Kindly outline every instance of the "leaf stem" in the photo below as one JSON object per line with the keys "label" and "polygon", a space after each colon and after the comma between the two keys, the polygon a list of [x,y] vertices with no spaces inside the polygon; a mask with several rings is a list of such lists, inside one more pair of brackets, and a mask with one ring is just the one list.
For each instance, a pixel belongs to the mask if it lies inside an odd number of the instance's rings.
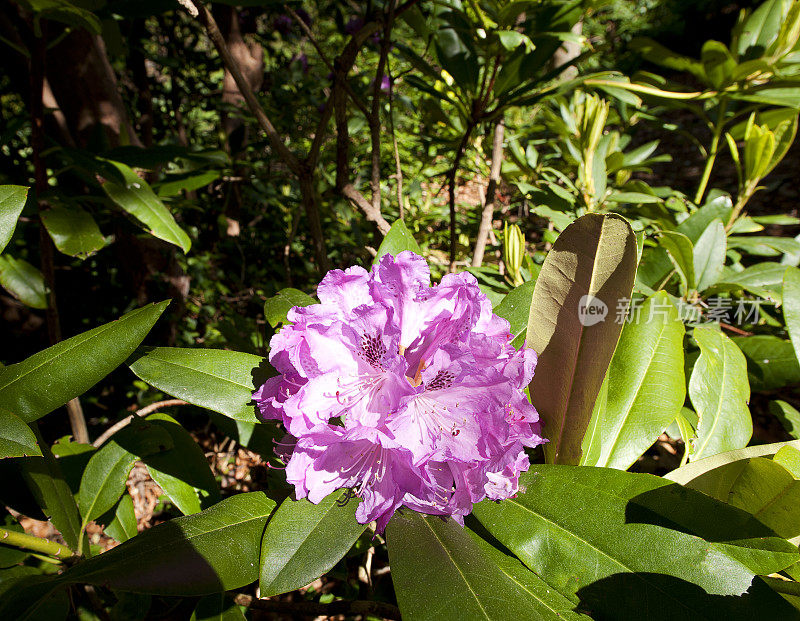
{"label": "leaf stem", "polygon": [[52,557],[63,559],[70,558],[73,554],[72,550],[65,545],[24,533],[0,527],[0,543],[40,553]]}
{"label": "leaf stem", "polygon": [[727,107],[727,100],[723,99],[720,105],[716,123],[713,129],[712,141],[710,146],[708,158],[706,162],[701,180],[695,196],[694,203],[698,206],[703,197],[718,153],[719,145],[725,123],[725,115]]}

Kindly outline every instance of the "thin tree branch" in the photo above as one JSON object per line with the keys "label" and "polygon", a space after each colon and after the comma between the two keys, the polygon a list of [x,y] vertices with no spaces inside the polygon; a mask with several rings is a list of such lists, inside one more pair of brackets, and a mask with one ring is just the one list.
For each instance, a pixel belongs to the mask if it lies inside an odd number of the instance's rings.
{"label": "thin tree branch", "polygon": [[379,210],[374,209],[372,205],[355,187],[352,183],[347,183],[340,190],[342,194],[365,213],[367,220],[375,223],[382,234],[386,234],[390,230],[391,226],[382,215]]}
{"label": "thin tree branch", "polygon": [[388,14],[383,26],[383,34],[381,42],[380,53],[373,85],[373,90],[370,114],[368,118],[371,138],[371,201],[373,209],[380,210],[381,202],[381,128],[380,111],[382,84],[388,55],[390,47],[391,32],[393,23],[395,5],[394,0],[389,1]]}
{"label": "thin tree branch", "polygon": [[223,63],[233,77],[249,109],[253,113],[262,129],[266,134],[273,148],[299,181],[304,209],[309,222],[317,266],[324,273],[328,268],[328,260],[322,230],[318,199],[312,179],[312,170],[306,161],[301,161],[283,142],[258,101],[252,88],[244,76],[236,60],[230,52],[220,30],[208,8],[198,0],[191,0],[198,11],[198,17],[219,54]]}
{"label": "thin tree branch", "polygon": [[392,138],[393,152],[395,163],[395,174],[397,198],[398,202],[399,217],[402,221],[404,217],[403,184],[403,178],[397,138],[395,131],[394,120],[393,91],[394,86],[390,74],[389,101],[389,119],[390,131]]}
{"label": "thin tree branch", "polygon": [[455,196],[456,192],[456,179],[460,163],[466,151],[467,145],[474,129],[477,123],[474,119],[476,114],[473,114],[473,120],[470,121],[456,151],[452,166],[447,172],[447,182],[449,194],[448,198],[449,212],[450,259],[449,268],[450,272],[455,272],[457,253],[456,222]]}
{"label": "thin tree branch", "polygon": [[166,407],[182,405],[189,405],[186,401],[179,399],[171,399],[153,403],[138,410],[134,413],[113,425],[97,438],[92,444],[95,448],[102,446],[109,438],[129,424],[134,418],[146,416],[151,413]]}
{"label": "thin tree branch", "polygon": [[237,594],[234,599],[235,603],[252,609],[266,612],[287,614],[301,616],[323,616],[330,617],[338,615],[350,616],[363,615],[361,616],[372,615],[395,621],[401,620],[400,610],[396,606],[384,602],[365,600],[350,601],[346,600],[339,600],[328,603],[322,603],[305,601],[293,602],[264,599],[257,599],[245,594]]}
{"label": "thin tree branch", "polygon": [[249,83],[243,74],[237,62],[230,53],[224,38],[213,16],[207,7],[198,0],[191,0],[198,11],[198,18],[205,28],[208,35],[218,52],[225,66],[233,77],[250,110],[267,136],[272,146],[289,168],[295,175],[300,176],[302,169],[302,164],[292,151],[285,145],[275,128],[259,103]]}
{"label": "thin tree branch", "polygon": [[487,187],[485,203],[482,210],[480,223],[471,263],[472,267],[480,267],[482,264],[486,245],[492,225],[494,211],[496,190],[500,176],[503,154],[504,122],[501,118],[496,125],[494,131],[489,180]]}

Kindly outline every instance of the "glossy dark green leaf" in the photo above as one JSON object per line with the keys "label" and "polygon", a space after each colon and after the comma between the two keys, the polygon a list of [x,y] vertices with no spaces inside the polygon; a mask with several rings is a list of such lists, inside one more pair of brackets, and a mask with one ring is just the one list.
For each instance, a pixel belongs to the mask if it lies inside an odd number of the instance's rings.
{"label": "glossy dark green leaf", "polygon": [[246,621],[246,617],[239,607],[230,596],[224,593],[218,593],[201,598],[196,607],[189,621]]}
{"label": "glossy dark green leaf", "polygon": [[495,565],[462,526],[449,519],[423,515],[407,510],[395,514],[387,527],[386,535],[395,592],[404,620],[455,621],[484,619],[518,621],[523,619],[558,618],[540,616],[543,606],[525,587]]}
{"label": "glossy dark green leaf", "polygon": [[784,340],[773,335],[765,334],[759,334],[748,337],[733,337],[733,341],[746,357],[750,382],[754,391],[765,391],[779,389],[800,382],[800,365],[791,342]]}
{"label": "glossy dark green leaf", "polygon": [[596,618],[615,618],[621,609],[632,619],[718,619],[721,611],[736,611],[738,618],[779,617],[789,611],[788,619],[800,618],[784,606],[784,602],[759,581],[756,574],[770,573],[790,565],[798,550],[745,512],[654,476],[601,468],[535,465],[520,478],[522,493],[501,503],[481,502],[473,512],[481,524],[551,586]]}
{"label": "glossy dark green leaf", "polygon": [[80,487],[76,497],[84,525],[105,513],[115,505],[125,491],[127,478],[136,460],[174,448],[171,435],[161,426],[134,418],[131,423],[116,433],[91,456],[82,475]]}
{"label": "glossy dark green leaf", "polygon": [[559,463],[579,463],[581,456],[581,443],[590,420],[594,404],[613,354],[622,326],[612,319],[621,301],[630,297],[636,268],[637,254],[635,237],[627,221],[619,216],[589,214],[578,219],[561,234],[545,260],[535,286],[527,331],[527,345],[539,354],[536,372],[530,387],[532,401],[539,413],[548,442],[544,447],[547,461]]}
{"label": "glossy dark green leaf", "polygon": [[599,416],[590,426],[598,425],[599,432],[592,434],[592,441],[584,449],[582,465],[613,467],[626,470],[651,446],[681,411],[686,394],[683,348],[684,327],[677,310],[665,292],[659,292],[647,300],[638,312],[636,320],[625,326],[610,365],[607,378],[608,387],[604,408],[592,416]]}
{"label": "glossy dark green leaf", "polygon": [[85,392],[123,362],[142,341],[170,302],[166,301],[132,311],[117,320],[63,341],[20,362],[0,369],[0,406],[13,412],[26,422],[36,420]]}
{"label": "glossy dark green leaf", "polygon": [[44,224],[56,247],[62,253],[83,259],[103,248],[106,242],[93,217],[88,213],[81,209],[54,208],[42,212],[41,217]]}
{"label": "glossy dark green leaf", "polygon": [[283,323],[287,323],[287,315],[290,309],[297,306],[303,307],[319,303],[314,298],[303,292],[297,289],[291,288],[285,288],[266,300],[264,306],[265,318],[268,323],[274,328]]}
{"label": "glossy dark green leaf", "polygon": [[311,582],[329,570],[343,557],[365,530],[366,526],[358,523],[355,518],[355,510],[358,504],[357,499],[352,499],[343,506],[339,502],[346,494],[338,490],[315,505],[305,499],[295,500],[290,497],[284,500],[267,525],[261,544],[261,558],[260,588],[262,596],[270,596],[292,591]]}
{"label": "glossy dark green leaf", "polygon": [[120,172],[125,182],[120,184],[113,181],[107,180],[103,183],[103,188],[111,200],[146,226],[152,235],[180,247],[184,252],[188,252],[191,246],[191,241],[189,237],[179,226],[170,212],[146,182],[141,178],[129,167],[119,162],[111,162]]}
{"label": "glossy dark green leaf", "polygon": [[263,358],[250,354],[225,350],[157,347],[140,349],[128,361],[129,368],[141,379],[162,391],[193,404],[245,422],[258,422],[255,406],[251,405],[254,388],[254,373],[263,362]]}
{"label": "glossy dark green leaf", "polygon": [[751,438],[753,429],[751,416],[748,406],[750,391],[745,358],[736,344],[720,331],[709,327],[696,327],[693,336],[700,346],[701,354],[693,368],[689,384],[689,395],[693,406],[699,417],[697,436],[690,459],[695,460],[734,449],[744,448]]}
{"label": "glossy dark green leaf", "polygon": [[235,495],[198,514],[177,518],[155,526],[107,552],[74,566],[63,575],[62,580],[69,582],[86,582],[126,591],[164,595],[193,596],[211,594],[242,587],[258,579],[258,560],[261,538],[266,523],[276,506],[276,502],[260,491]]}
{"label": "glossy dark green leaf", "polygon": [[783,312],[787,330],[789,334],[796,356],[800,361],[800,269],[791,266],[786,269],[783,280]]}
{"label": "glossy dark green leaf", "polygon": [[133,502],[129,494],[124,493],[114,509],[114,516],[105,528],[104,533],[121,543],[138,535],[138,529]]}
{"label": "glossy dark green leaf", "polygon": [[7,410],[0,408],[0,459],[13,457],[42,456],[35,435],[28,425],[18,417]]}
{"label": "glossy dark green leaf", "polygon": [[23,186],[7,185],[2,185],[0,188],[0,253],[2,253],[13,235],[18,219],[26,202],[27,198],[28,188]]}
{"label": "glossy dark green leaf", "polygon": [[38,16],[87,30],[94,34],[101,34],[102,30],[101,22],[95,14],[83,7],[79,3],[71,2],[67,0],[24,0],[24,4],[31,8]]}
{"label": "glossy dark green leaf", "polygon": [[404,251],[410,251],[422,255],[421,249],[402,219],[398,219],[392,225],[389,231],[384,238],[379,247],[373,263],[377,263],[380,258],[386,254],[396,255]]}
{"label": "glossy dark green leaf", "polygon": [[509,553],[494,546],[468,527],[466,531],[483,554],[495,565],[496,569],[509,578],[525,591],[531,605],[538,613],[535,619],[559,621],[588,621],[590,617],[575,611],[573,602],[559,593],[540,577],[529,569],[517,558]]}
{"label": "glossy dark green leaf", "polygon": [[70,602],[67,591],[59,586],[57,580],[43,575],[23,575],[11,585],[7,593],[0,598],[0,618],[18,621],[61,621],[65,619],[70,611]]}
{"label": "glossy dark green leaf", "polygon": [[42,442],[41,438],[37,433],[37,438],[43,457],[29,457],[19,461],[20,471],[32,494],[44,513],[63,536],[65,542],[74,552],[78,547],[81,529],[81,517],[72,492],[66,481],[58,463],[47,445]]}
{"label": "glossy dark green leaf", "polygon": [[25,305],[33,308],[42,309],[47,308],[46,287],[41,272],[27,261],[3,254],[0,258],[0,285]]}
{"label": "glossy dark green leaf", "polygon": [[137,457],[123,448],[112,439],[96,452],[92,456],[85,469],[77,497],[78,506],[82,517],[84,526],[107,511],[115,505],[125,491],[127,479]]}
{"label": "glossy dark green leaf", "polygon": [[200,512],[204,505],[212,504],[219,500],[219,488],[203,451],[189,432],[184,429],[175,419],[166,414],[158,413],[147,417],[147,422],[166,431],[172,439],[174,447],[142,458],[153,479],[181,512],[185,515]]}

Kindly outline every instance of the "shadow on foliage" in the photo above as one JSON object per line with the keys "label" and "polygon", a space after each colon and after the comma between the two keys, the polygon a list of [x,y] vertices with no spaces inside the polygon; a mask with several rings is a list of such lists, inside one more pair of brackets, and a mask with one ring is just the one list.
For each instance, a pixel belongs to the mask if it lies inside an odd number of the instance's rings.
{"label": "shadow on foliage", "polygon": [[[614,574],[581,588],[577,592],[580,602],[575,611],[588,614],[597,621],[692,621],[700,619],[715,621],[754,621],[754,611],[761,609],[764,619],[780,619],[786,621],[800,619],[800,613],[776,594],[759,578],[755,578],[748,591],[740,596],[710,595],[698,585],[669,575],[639,572]],[[774,604],[768,609],[764,608],[765,601]],[[664,594],[669,594],[668,602]]]}

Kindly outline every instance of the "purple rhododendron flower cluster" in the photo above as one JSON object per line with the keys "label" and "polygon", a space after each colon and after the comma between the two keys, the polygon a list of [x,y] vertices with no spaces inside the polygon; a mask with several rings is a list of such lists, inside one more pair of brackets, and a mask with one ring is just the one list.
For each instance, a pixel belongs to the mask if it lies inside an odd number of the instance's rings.
{"label": "purple rhododendron flower cluster", "polygon": [[270,362],[282,374],[269,380],[253,395],[264,417],[281,420],[295,442],[286,467],[287,482],[295,486],[296,496],[317,503],[339,488],[348,488],[362,498],[355,515],[361,524],[376,520],[379,533],[401,505],[426,514],[451,515],[460,522],[483,498],[502,500],[517,493],[519,474],[530,466],[524,448],[542,444],[537,413],[523,392],[533,374],[537,354],[531,349],[516,350],[512,345],[508,322],[494,315],[490,303],[470,273],[447,274],[438,286],[431,286],[429,269],[424,259],[406,250],[395,257],[385,254],[369,273],[361,267],[330,271],[317,288],[321,304],[293,308],[287,317],[292,321],[271,339]]}

